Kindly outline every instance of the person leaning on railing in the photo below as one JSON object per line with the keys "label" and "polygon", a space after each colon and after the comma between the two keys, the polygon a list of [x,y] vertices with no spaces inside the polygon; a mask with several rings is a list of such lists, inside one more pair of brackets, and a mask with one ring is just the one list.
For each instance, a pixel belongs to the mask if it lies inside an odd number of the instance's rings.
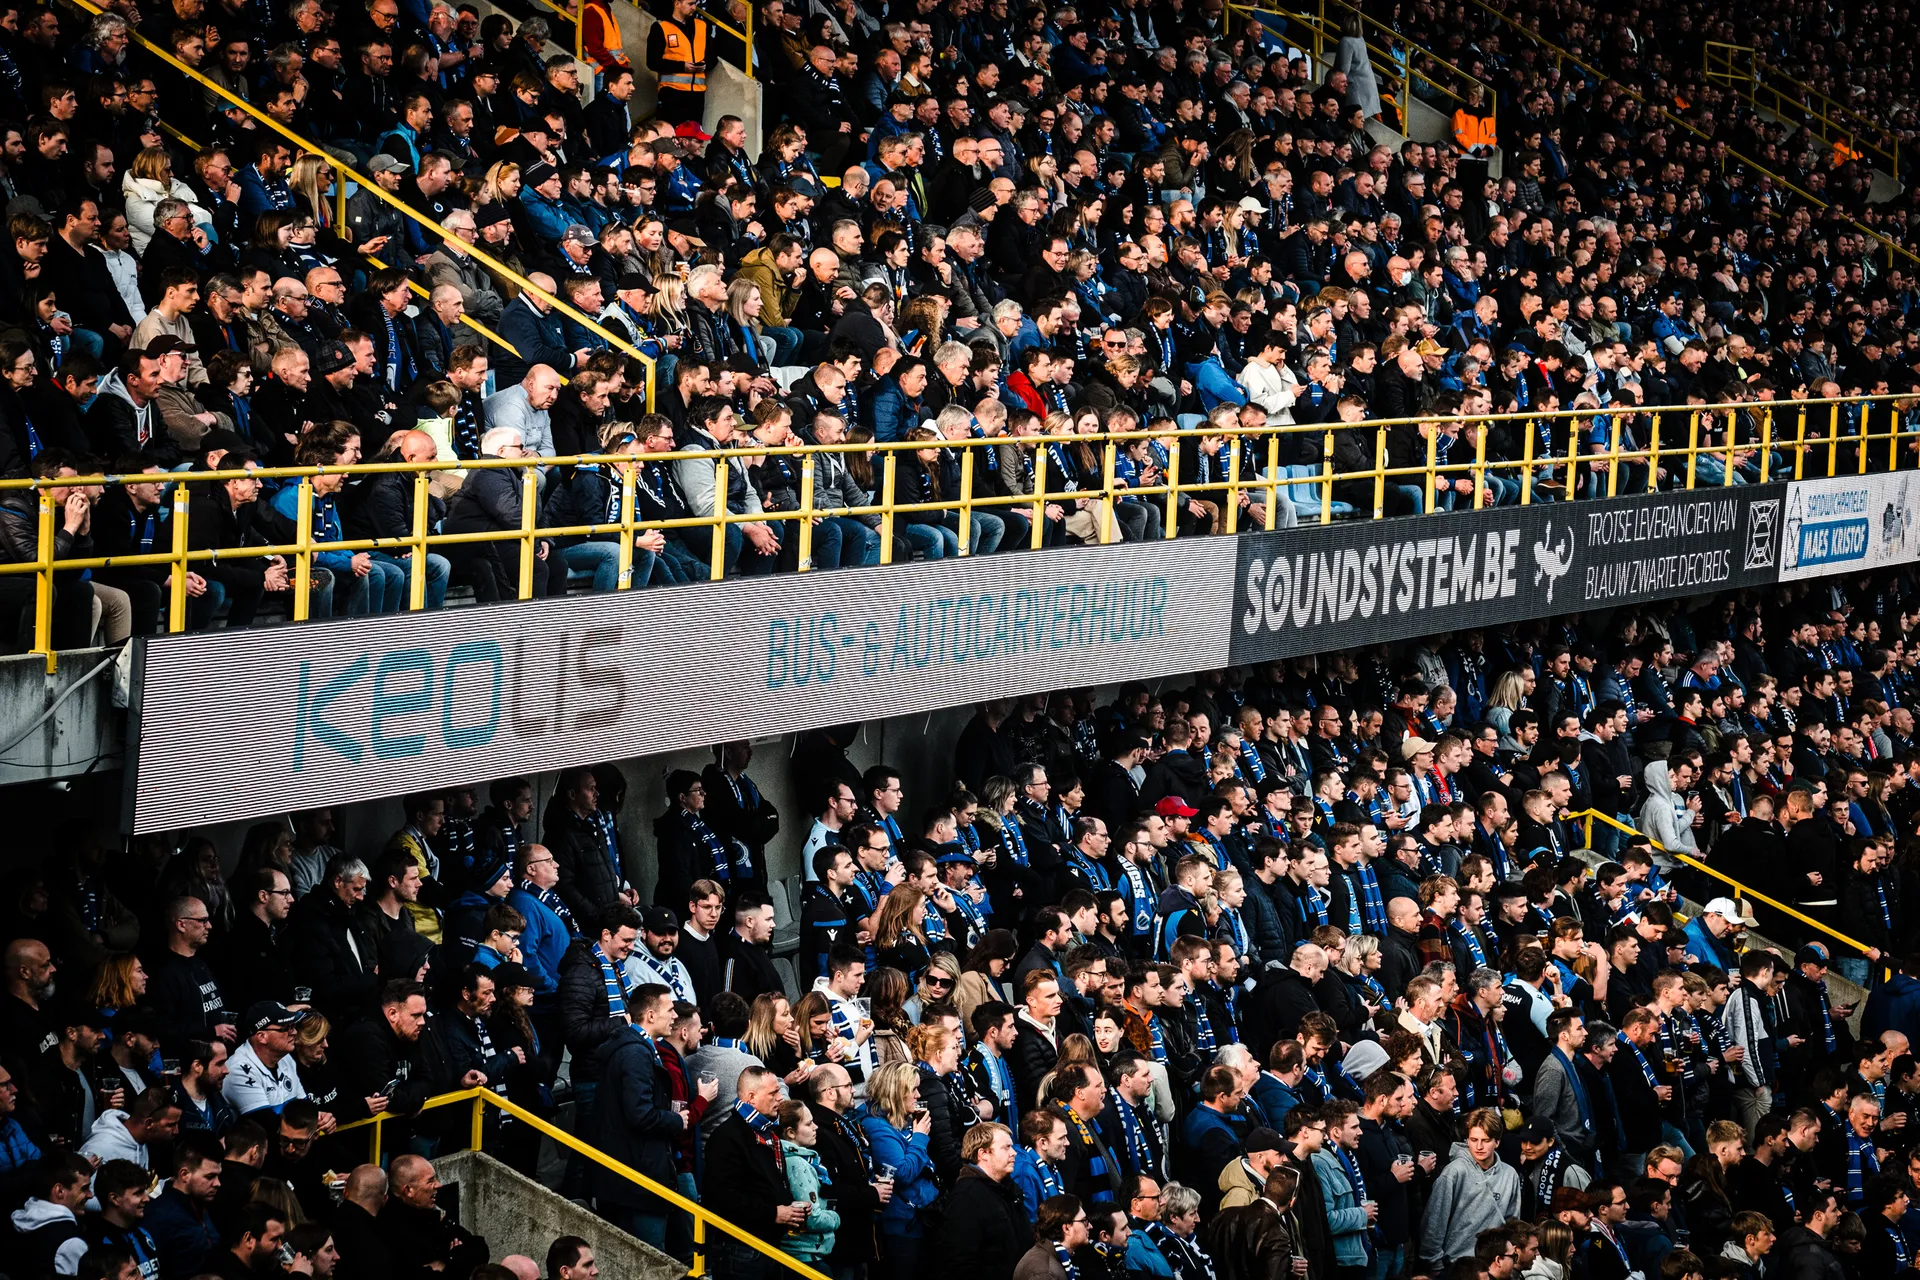
{"label": "person leaning on railing", "polygon": [[[96,629],[96,601],[100,607],[101,637],[107,644],[126,639],[132,622],[127,594],[78,570],[61,570],[53,575],[52,643],[58,648],[77,648],[89,645]],[[100,493],[97,486],[66,486],[47,490],[55,509],[55,539],[51,554],[55,560],[86,558],[95,554],[91,537],[94,504]],[[0,495],[0,559],[12,564],[33,563],[39,560],[39,492],[16,488]],[[29,649],[33,642],[35,577],[31,574],[0,575],[0,641],[9,651]],[[50,448],[36,457],[28,473],[35,479],[73,477],[99,470],[89,462]]]}
{"label": "person leaning on railing", "polygon": [[[226,552],[264,541],[258,522],[261,480],[249,477],[216,482],[204,481],[189,485],[188,550]],[[194,626],[206,626],[221,603],[228,605],[227,627],[242,628],[251,625],[266,594],[290,591],[290,569],[283,557],[230,556],[196,563],[208,586],[206,604],[189,612]],[[252,472],[260,469],[256,456],[242,448],[232,448],[219,459],[219,470]]]}

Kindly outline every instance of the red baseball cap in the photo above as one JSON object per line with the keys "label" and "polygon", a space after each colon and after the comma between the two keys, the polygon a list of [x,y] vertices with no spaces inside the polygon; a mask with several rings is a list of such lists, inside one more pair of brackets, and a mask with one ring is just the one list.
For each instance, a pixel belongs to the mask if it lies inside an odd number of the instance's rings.
{"label": "red baseball cap", "polygon": [[1188,817],[1197,816],[1198,810],[1187,805],[1182,797],[1170,795],[1160,800],[1155,807],[1156,814],[1163,817]]}

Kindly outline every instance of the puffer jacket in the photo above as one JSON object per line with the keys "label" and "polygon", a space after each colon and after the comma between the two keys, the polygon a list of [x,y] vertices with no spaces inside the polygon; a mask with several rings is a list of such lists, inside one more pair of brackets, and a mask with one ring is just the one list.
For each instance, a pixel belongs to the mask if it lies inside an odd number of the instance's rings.
{"label": "puffer jacket", "polygon": [[787,1178],[794,1199],[809,1204],[808,1218],[801,1227],[788,1231],[779,1242],[782,1251],[803,1261],[816,1262],[831,1252],[840,1223],[840,1216],[830,1205],[823,1191],[825,1172],[813,1150],[782,1140],[781,1145]]}
{"label": "puffer jacket", "polygon": [[130,170],[122,177],[122,192],[135,256],[142,256],[155,231],[154,208],[164,199],[179,199],[188,204],[193,225],[213,222],[213,214],[199,203],[192,189],[176,178],[169,187],[155,180],[135,177]]}

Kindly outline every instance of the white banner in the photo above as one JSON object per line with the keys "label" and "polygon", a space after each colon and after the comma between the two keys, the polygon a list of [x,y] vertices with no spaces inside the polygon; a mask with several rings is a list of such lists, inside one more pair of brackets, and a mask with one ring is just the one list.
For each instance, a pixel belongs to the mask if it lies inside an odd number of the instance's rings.
{"label": "white banner", "polygon": [[1920,534],[1915,529],[1920,507],[1920,472],[1900,472],[1794,482],[1788,486],[1782,544],[1781,581],[1864,571],[1913,561],[1920,553]]}
{"label": "white banner", "polygon": [[750,579],[417,614],[155,638],[143,643],[137,678],[137,769],[130,829],[166,830],[695,747],[732,739],[933,710],[997,697],[1182,674],[1226,665],[1236,538],[1079,548]]}

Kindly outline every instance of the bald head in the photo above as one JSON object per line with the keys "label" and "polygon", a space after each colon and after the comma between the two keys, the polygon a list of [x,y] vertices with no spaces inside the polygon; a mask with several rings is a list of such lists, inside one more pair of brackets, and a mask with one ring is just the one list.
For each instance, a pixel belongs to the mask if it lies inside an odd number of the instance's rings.
{"label": "bald head", "polygon": [[526,391],[530,407],[538,412],[549,409],[556,400],[561,383],[559,373],[547,364],[537,364],[530,368],[521,385]]}
{"label": "bald head", "polygon": [[1389,925],[1411,932],[1418,930],[1420,919],[1420,908],[1414,900],[1403,897],[1395,897],[1387,903]]}
{"label": "bald head", "polygon": [[425,462],[434,460],[437,456],[437,447],[432,437],[427,432],[414,430],[403,433],[398,443],[399,454],[402,459],[409,462]]}
{"label": "bald head", "polygon": [[[348,1175],[343,1191],[343,1198],[376,1215],[388,1199],[389,1175],[377,1165],[368,1163],[357,1166]],[[395,1166],[401,1162],[396,1159]]]}
{"label": "bald head", "polygon": [[517,1280],[541,1280],[541,1268],[534,1260],[524,1255],[514,1254],[502,1258],[499,1265],[512,1273]]}

